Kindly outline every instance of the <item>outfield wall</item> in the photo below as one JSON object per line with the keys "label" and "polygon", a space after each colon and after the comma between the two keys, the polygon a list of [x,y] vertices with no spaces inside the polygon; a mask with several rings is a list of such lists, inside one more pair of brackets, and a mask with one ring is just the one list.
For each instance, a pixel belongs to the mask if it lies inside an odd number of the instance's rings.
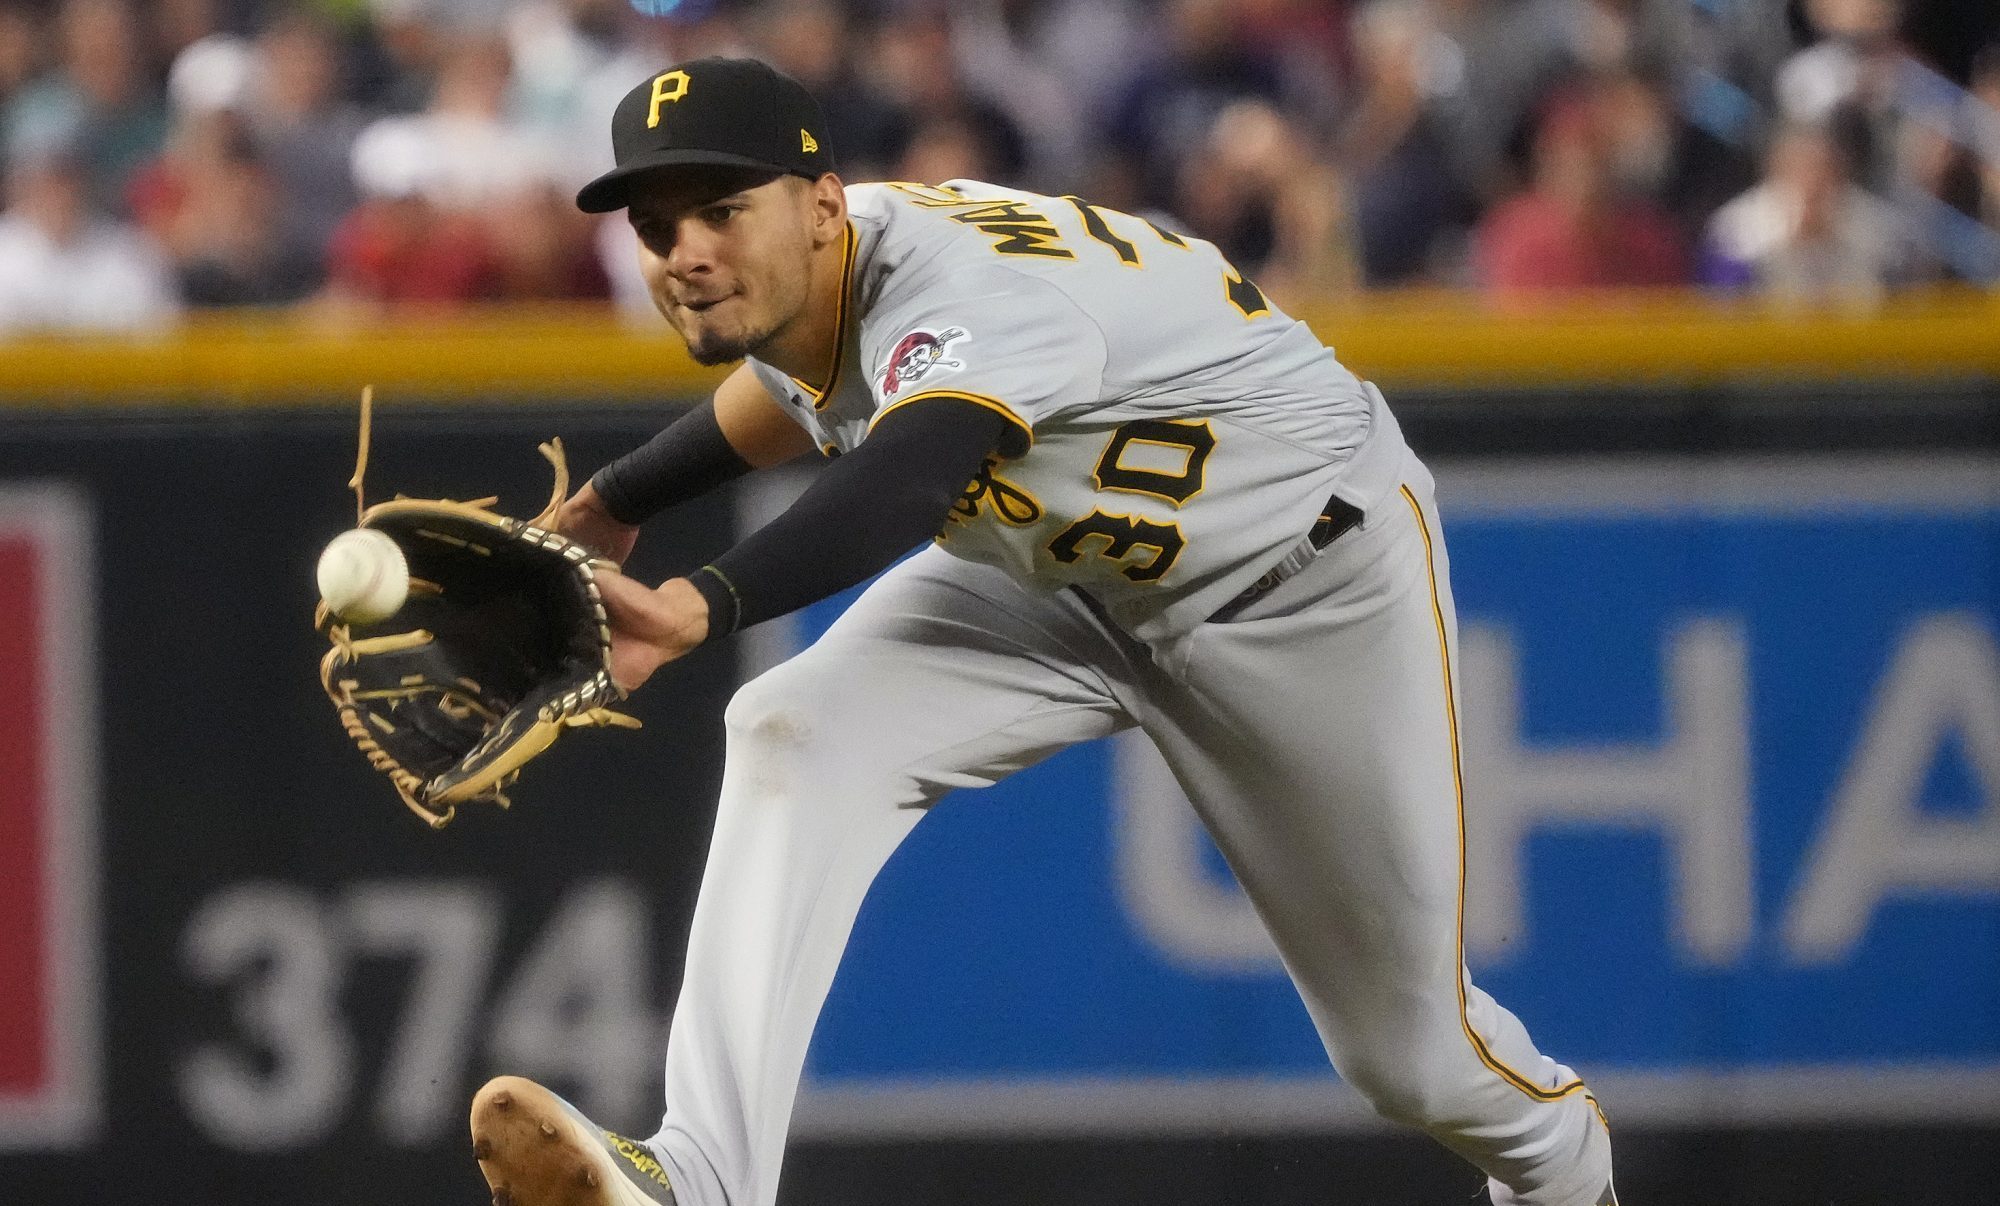
{"label": "outfield wall", "polygon": [[[837,601],[699,653],[635,701],[645,732],[577,734],[532,768],[512,810],[431,833],[409,817],[341,736],[313,675],[311,561],[324,538],[352,521],[353,393],[379,386],[370,494],[500,495],[508,510],[537,510],[549,486],[534,442],[561,433],[580,473],[642,438],[710,382],[663,341],[585,315],[532,313],[376,332],[310,330],[275,321],[204,327],[160,344],[0,347],[0,860],[0,1203],[84,1203],[145,1187],[150,1201],[214,1204],[483,1201],[461,1131],[468,1092],[494,1070],[547,1078],[612,1125],[646,1129],[719,767],[719,709],[739,676],[823,628]],[[1890,316],[1810,318],[1635,301],[1525,314],[1426,299],[1316,320],[1349,360],[1382,381],[1437,475],[1464,628],[1466,743],[1474,816],[1467,946],[1479,978],[1597,1086],[1622,1135],[1628,1198],[1673,1203],[1981,1201],[2000,1154],[2000,323],[1984,300],[1920,302]],[[1464,1201],[1477,1179],[1427,1145],[1380,1130],[1330,1076],[1253,920],[1142,743],[1077,749],[990,791],[953,799],[922,824],[871,897],[812,1054],[787,1202],[1206,1203]],[[797,486],[781,481],[693,506],[647,536],[637,570],[658,577],[699,562]]]}

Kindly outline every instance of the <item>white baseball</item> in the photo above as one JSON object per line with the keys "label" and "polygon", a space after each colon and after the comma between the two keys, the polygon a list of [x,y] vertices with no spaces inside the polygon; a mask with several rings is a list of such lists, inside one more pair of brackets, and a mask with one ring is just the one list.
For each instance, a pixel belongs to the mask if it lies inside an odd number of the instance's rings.
{"label": "white baseball", "polygon": [[391,537],[377,530],[361,528],[342,532],[327,545],[317,562],[316,577],[320,596],[331,612],[352,623],[374,623],[394,615],[404,603],[409,591],[408,566],[401,549]]}

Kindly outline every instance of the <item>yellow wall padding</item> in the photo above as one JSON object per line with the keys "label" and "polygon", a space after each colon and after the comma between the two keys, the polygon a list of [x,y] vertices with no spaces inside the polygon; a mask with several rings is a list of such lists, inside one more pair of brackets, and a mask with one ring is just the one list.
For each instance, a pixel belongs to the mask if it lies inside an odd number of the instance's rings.
{"label": "yellow wall padding", "polygon": [[[1722,382],[1857,380],[2000,380],[2000,295],[1947,291],[1895,298],[1879,308],[1805,310],[1681,293],[1609,294],[1535,302],[1504,302],[1456,293],[1375,294],[1296,307],[1346,364],[1387,388],[1701,385]],[[635,324],[597,307],[483,309],[373,323],[332,322],[303,313],[198,315],[177,331],[149,339],[40,338],[0,343],[0,402],[16,407],[176,404],[210,407],[349,406],[363,384],[374,383],[390,398],[480,404],[516,399],[538,402],[684,399],[710,390],[724,372],[694,365],[664,326]]]}

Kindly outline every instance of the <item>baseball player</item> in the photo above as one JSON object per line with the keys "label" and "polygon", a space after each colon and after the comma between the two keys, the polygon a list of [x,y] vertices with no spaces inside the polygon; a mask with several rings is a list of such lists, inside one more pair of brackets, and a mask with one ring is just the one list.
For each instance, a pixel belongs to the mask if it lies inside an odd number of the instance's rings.
{"label": "baseball player", "polygon": [[1421,1128],[1487,1173],[1496,1204],[1614,1204],[1609,1130],[1580,1078],[1538,1050],[1520,1022],[1469,981],[1462,959],[1463,833],[1455,615],[1432,483],[1381,397],[1205,243],[1074,197],[1041,196],[979,183],[843,185],[834,172],[821,113],[802,87],[756,62],[703,59],[663,72],[626,95],[611,123],[617,166],[578,195],[585,211],[627,209],[653,299],[701,363],[744,362],[706,402],[600,473],[563,506],[561,528],[622,561],[647,516],[750,471],[816,452],[832,460],[791,509],[706,567],[653,588],[605,574],[617,680],[629,689],[698,645],[884,573],[814,646],[741,688],[727,709],[727,765],[668,1050],[662,1126],[643,1141],[609,1134],[533,1082],[504,1076],[479,1091],[471,1116],[476,1155],[502,1206],[771,1206],[807,1045],[864,894],[899,842],[948,791],[990,784],[1067,746],[1138,727],[1156,743],[1264,921],[1339,1074],[1386,1117]]}

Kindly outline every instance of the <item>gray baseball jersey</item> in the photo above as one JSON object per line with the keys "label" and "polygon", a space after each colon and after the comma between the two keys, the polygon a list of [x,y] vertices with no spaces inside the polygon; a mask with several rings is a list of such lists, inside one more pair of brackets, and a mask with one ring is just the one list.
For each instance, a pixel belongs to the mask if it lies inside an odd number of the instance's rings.
{"label": "gray baseball jersey", "polygon": [[[811,647],[745,685],[727,708],[728,753],[668,1051],[662,1126],[648,1142],[682,1206],[773,1206],[795,1094],[816,1020],[868,887],[907,833],[953,790],[991,784],[1066,747],[1137,727],[1153,742],[1257,909],[1336,1068],[1381,1114],[1424,1130],[1485,1171],[1497,1206],[1613,1206],[1610,1133],[1582,1079],[1536,1047],[1522,1023],[1472,982],[1462,963],[1463,781],[1458,750],[1455,611],[1431,481],[1375,389],[1357,381],[1305,327],[1281,314],[1209,246],[1076,201],[958,183],[853,186],[838,350],[819,378],[804,382],[752,362],[763,383],[830,452],[853,449],[885,412],[922,399],[954,395],[1010,416],[1015,432],[970,484],[937,543],[884,573]],[[1331,496],[1362,510],[1364,520],[1318,549],[1306,537]],[[1295,571],[1213,622],[1209,617],[1276,565]]]}
{"label": "gray baseball jersey", "polygon": [[1389,475],[1342,473],[1384,409],[1305,325],[1283,314],[1209,244],[1073,198],[1041,196],[968,180],[937,186],[897,183],[848,186],[851,216],[839,351],[819,382],[800,380],[752,359],[758,377],[829,454],[851,450],[886,412],[919,400],[951,395],[991,407],[1017,424],[1020,438],[984,468],[956,508],[939,541],[957,556],[1001,568],[1034,587],[1084,586],[1125,628],[1144,638],[1185,630],[1210,615],[1297,547],[1334,492],[1366,512],[1390,486]]}

